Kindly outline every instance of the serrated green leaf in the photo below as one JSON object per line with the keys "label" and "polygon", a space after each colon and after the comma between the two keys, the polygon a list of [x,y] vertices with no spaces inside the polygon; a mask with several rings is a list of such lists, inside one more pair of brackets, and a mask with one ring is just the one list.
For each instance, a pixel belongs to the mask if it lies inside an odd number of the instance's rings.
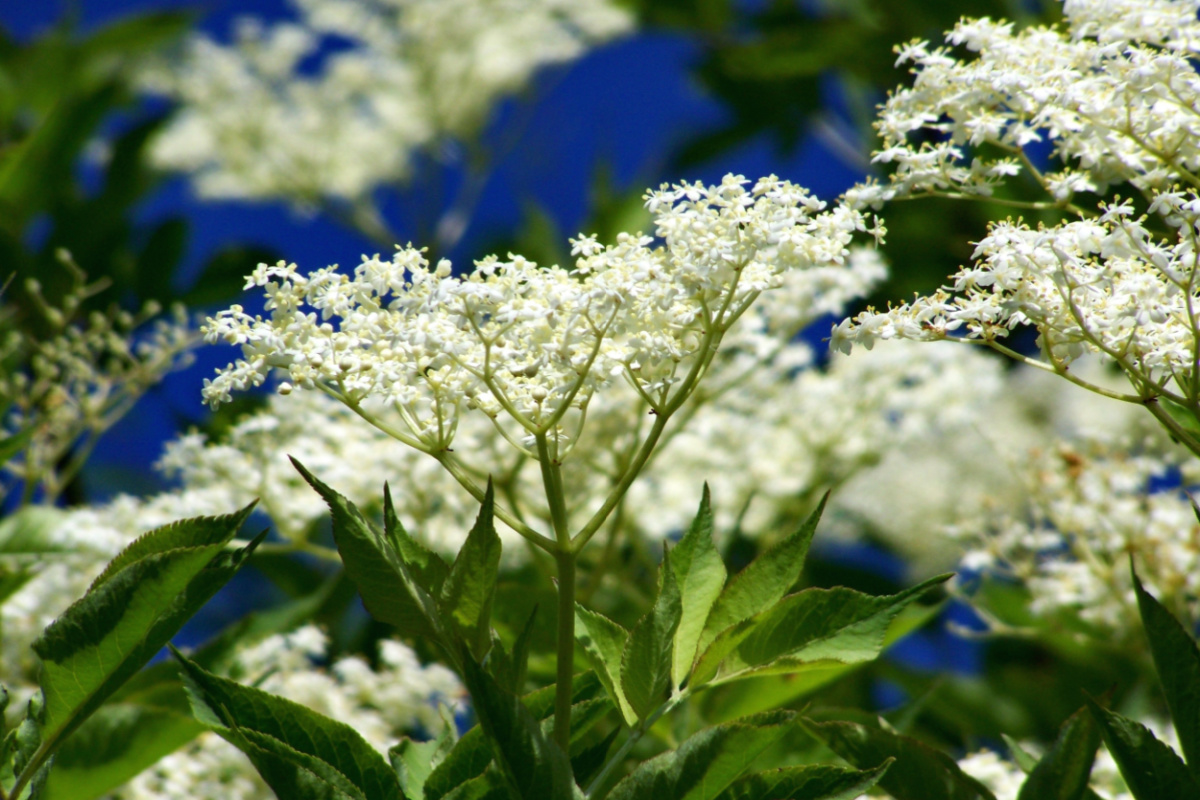
{"label": "serrated green leaf", "polygon": [[691,525],[670,555],[681,599],[681,613],[679,625],[674,638],[672,662],[672,680],[675,687],[680,687],[687,678],[697,654],[697,648],[712,606],[723,589],[727,575],[724,563],[712,540],[713,522],[709,489],[706,483],[699,509]]}
{"label": "serrated green leaf", "polygon": [[577,754],[573,755],[571,760],[573,773],[578,784],[582,786],[588,785],[608,760],[608,755],[613,745],[624,729],[616,725],[601,741],[580,750]]}
{"label": "serrated green leaf", "polygon": [[[40,684],[46,700],[40,753],[48,754],[159,651],[191,616],[238,571],[267,533],[260,534],[246,548],[233,552],[223,550],[225,543],[232,539],[250,509],[218,519],[225,532],[220,537],[213,533],[214,519],[207,518],[176,523],[163,535],[147,534],[135,550],[146,554],[131,563],[120,554],[126,565],[116,572],[105,572],[88,593],[51,624],[32,646],[42,661]],[[153,553],[151,544],[209,541],[205,546],[181,547]]]}
{"label": "serrated green leaf", "polygon": [[43,800],[90,800],[104,796],[172,752],[191,741],[206,729],[185,708],[157,707],[128,702],[110,703],[105,704],[83,723],[58,749],[44,789]]}
{"label": "serrated green leaf", "polygon": [[621,688],[621,663],[629,633],[617,623],[600,614],[576,604],[576,638],[583,647],[589,662],[608,693],[620,710],[625,721],[632,728],[638,721],[637,714],[630,705]]}
{"label": "serrated green leaf", "polygon": [[333,791],[356,800],[404,800],[397,776],[388,763],[351,727],[291,701],[208,673],[177,651],[173,651],[179,662],[182,675],[196,718],[247,753],[269,785],[282,797],[293,797],[283,792],[298,792],[300,797],[313,797]]}
{"label": "serrated green leaf", "polygon": [[714,603],[708,616],[697,646],[697,651],[703,653],[721,632],[773,605],[786,595],[799,579],[812,539],[828,498],[828,492],[817,507],[799,529],[762,554],[731,580]]}
{"label": "serrated green leaf", "polygon": [[515,795],[523,800],[574,800],[577,790],[573,781],[568,757],[553,740],[545,736],[537,720],[517,695],[503,691],[467,651],[461,657],[463,668],[462,677],[469,692],[482,729],[488,740],[497,764]]}
{"label": "serrated green leaf", "polygon": [[[442,800],[463,783],[483,774],[493,758],[492,750],[481,726],[476,725],[459,739],[455,746],[446,757],[433,771],[424,785],[425,800]],[[552,685],[525,695],[521,700],[535,720],[544,720],[554,712],[555,687]],[[572,686],[572,705],[589,701],[603,693],[602,684],[594,673],[588,672],[574,676]]]}
{"label": "serrated green leaf", "polygon": [[514,643],[512,654],[505,646],[498,633],[492,629],[492,640],[486,663],[489,672],[503,688],[517,694],[523,693],[526,680],[529,654],[537,611],[536,604]]}
{"label": "serrated green leaf", "polygon": [[680,621],[681,602],[669,551],[664,551],[664,557],[659,570],[657,594],[652,608],[638,621],[627,639],[621,660],[621,687],[630,707],[640,719],[646,719],[664,700],[671,683],[672,643]]}
{"label": "serrated green leaf", "polygon": [[389,486],[385,482],[384,489],[384,521],[385,535],[419,584],[426,592],[435,597],[440,595],[450,569],[440,555],[427,548],[408,533],[396,514]]}
{"label": "serrated green leaf", "polygon": [[1200,783],[1194,779],[1186,764],[1169,746],[1158,740],[1148,728],[1119,714],[1102,708],[1089,698],[1086,705],[1099,725],[1102,738],[1117,764],[1121,774],[1136,800],[1161,800],[1165,798],[1200,797]]}
{"label": "serrated green leaf", "polygon": [[807,728],[818,738],[825,742],[835,753],[861,769],[865,769],[889,759],[896,759],[878,784],[897,800],[997,800],[983,784],[966,774],[951,757],[915,739],[889,731],[849,722],[810,723]]}
{"label": "serrated green leaf", "polygon": [[828,765],[811,765],[782,768],[746,776],[738,780],[719,796],[718,800],[854,800],[864,794],[881,779],[893,762],[889,760],[874,769],[860,770]]}
{"label": "serrated green leaf", "polygon": [[148,556],[165,553],[174,550],[215,546],[223,546],[232,538],[253,509],[256,503],[252,503],[234,515],[195,518],[176,521],[142,534],[120,551],[93,582],[89,590],[93,590],[102,585],[120,570]]}
{"label": "serrated green leaf", "polygon": [[[710,693],[705,699],[705,715],[711,722],[723,722],[778,707],[790,707],[800,699],[841,678],[862,665],[825,661],[804,664],[786,673],[761,673],[750,675],[725,685],[720,693]],[[939,613],[942,603],[926,606],[909,605],[891,622],[884,639],[884,652],[892,644],[927,623]]]}
{"label": "serrated green leaf", "polygon": [[[482,728],[477,725],[467,731],[441,763],[436,766],[425,784],[425,800],[441,800],[462,783],[483,774],[488,764],[492,763],[492,751]],[[520,699],[536,720],[543,720],[554,713],[554,686],[550,685],[530,693]],[[571,706],[600,696],[604,689],[594,672],[577,674],[571,685]]]}
{"label": "serrated green leaf", "polygon": [[499,770],[493,765],[482,774],[471,779],[459,785],[446,796],[443,800],[511,800],[512,796],[508,784]]}
{"label": "serrated green leaf", "polygon": [[1096,722],[1086,708],[1082,708],[1063,723],[1053,746],[1037,763],[1023,784],[1018,795],[1018,800],[1083,800],[1086,794],[1094,760],[1101,738]]}
{"label": "serrated green leaf", "polygon": [[948,580],[949,574],[935,577],[896,595],[872,596],[846,588],[810,589],[785,597],[773,606],[723,631],[698,659],[692,679],[698,686],[718,677],[761,675],[772,672],[789,672],[803,665],[826,661],[849,664],[872,660],[881,652],[890,625],[900,612],[930,589]]}
{"label": "serrated green leaf", "polygon": [[751,767],[758,756],[782,737],[790,728],[795,718],[794,712],[776,711],[705,729],[688,738],[676,749],[662,754],[642,763],[616,785],[607,800],[713,800]]}
{"label": "serrated green leaf", "polygon": [[[576,750],[576,746],[582,742],[584,736],[614,708],[612,701],[606,696],[601,696],[573,704],[570,723],[570,741],[573,755]],[[547,739],[553,739],[554,723],[553,717],[548,717],[541,721],[543,733]]]}
{"label": "serrated green leaf", "polygon": [[405,797],[409,800],[424,800],[424,784],[435,767],[443,760],[453,747],[455,742],[452,729],[446,727],[438,738],[418,743],[406,737],[388,751],[389,760],[396,773]]}
{"label": "serrated green leaf", "polygon": [[365,607],[373,617],[396,628],[401,635],[426,638],[445,645],[446,637],[436,601],[422,586],[394,548],[366,518],[353,503],[315,477],[293,457],[292,463],[311,486],[323,497],[330,508],[333,520],[333,535],[347,573],[358,588]]}
{"label": "serrated green leaf", "polygon": [[1145,590],[1131,564],[1132,579],[1145,632],[1149,641],[1157,673],[1163,689],[1182,751],[1193,777],[1200,783],[1200,654],[1195,641],[1172,614]]}
{"label": "serrated green leaf", "polygon": [[475,523],[444,581],[438,601],[438,607],[443,618],[450,621],[458,635],[462,637],[477,660],[482,660],[490,644],[490,623],[502,545],[494,527],[494,494],[492,484],[489,480],[484,500]]}

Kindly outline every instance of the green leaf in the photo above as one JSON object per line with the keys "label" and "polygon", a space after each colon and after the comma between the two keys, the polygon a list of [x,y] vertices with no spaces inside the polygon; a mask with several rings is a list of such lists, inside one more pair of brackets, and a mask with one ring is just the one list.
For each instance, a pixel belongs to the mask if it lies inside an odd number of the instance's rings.
{"label": "green leaf", "polygon": [[4,464],[22,450],[30,441],[36,429],[36,425],[30,424],[14,433],[0,440],[0,464]]}
{"label": "green leaf", "polygon": [[28,506],[0,519],[0,555],[29,555],[45,553],[61,552],[65,549],[62,543],[55,540],[54,533],[66,513],[60,509],[44,506]]}
{"label": "green leaf", "polygon": [[1082,708],[1063,723],[1052,748],[1035,766],[1023,784],[1018,795],[1018,800],[1081,800],[1085,797],[1096,752],[1100,744],[1100,733],[1094,720],[1086,708]]}
{"label": "green leaf", "polygon": [[681,611],[681,599],[672,564],[670,551],[664,550],[664,557],[659,570],[657,595],[653,606],[635,625],[625,645],[621,662],[621,688],[630,706],[640,719],[646,719],[664,700],[671,683],[672,655],[672,643],[680,621]]}
{"label": "green leaf", "polygon": [[1013,761],[1024,773],[1029,774],[1037,766],[1038,760],[1035,756],[1028,752],[1021,743],[1008,735],[1002,733],[1001,737],[1009,749]]}
{"label": "green leaf", "polygon": [[897,800],[996,800],[993,794],[980,782],[964,773],[951,757],[915,739],[889,731],[849,722],[810,723],[807,728],[819,739],[825,742],[835,753],[861,769],[865,769],[889,759],[896,760],[879,782],[880,786]]}
{"label": "green leaf", "polygon": [[424,800],[424,785],[434,768],[443,761],[455,744],[452,727],[447,726],[438,738],[418,743],[406,737],[388,751],[389,760],[398,777],[404,796],[412,800]]}
{"label": "green leaf", "polygon": [[516,796],[525,800],[573,800],[577,791],[572,778],[568,755],[543,733],[539,723],[517,695],[504,691],[467,651],[461,654],[464,682],[471,695],[473,706],[501,771]]}
{"label": "green leaf", "polygon": [[1168,746],[1157,739],[1148,728],[1121,715],[1103,708],[1089,699],[1086,706],[1099,724],[1102,737],[1119,768],[1121,774],[1136,800],[1162,800],[1166,798],[1200,797],[1200,783],[1192,775],[1184,761]]}
{"label": "green leaf", "polygon": [[430,639],[443,644],[446,640],[437,606],[432,596],[424,589],[393,546],[367,520],[354,504],[311,474],[301,463],[292,457],[292,463],[305,479],[325,500],[331,510],[333,521],[333,535],[347,573],[358,588],[364,604],[369,613],[378,620],[396,627],[401,635]]}
{"label": "green leaf", "polygon": [[[492,761],[493,753],[481,725],[476,725],[460,738],[458,742],[446,757],[433,771],[424,786],[425,800],[442,800],[463,783],[483,774]],[[544,720],[553,714],[555,686],[551,685],[526,695],[521,699],[535,720]],[[572,701],[574,705],[594,699],[603,691],[601,683],[593,672],[575,675],[572,686]]]}
{"label": "green leaf", "polygon": [[124,568],[146,557],[179,549],[216,546],[220,548],[230,541],[254,507],[254,502],[241,511],[229,516],[203,517],[177,521],[145,533],[126,546],[105,568],[93,582],[89,590],[95,590]]}
{"label": "green leaf", "polygon": [[174,650],[196,718],[245,752],[267,782],[280,797],[315,798],[334,794],[361,800],[404,800],[398,778],[387,762],[353,728],[291,701],[211,674]]}
{"label": "green leaf", "polygon": [[224,550],[252,508],[248,507],[238,513],[222,517],[185,520],[151,532],[133,543],[111,563],[124,565],[116,571],[106,570],[83,598],[71,605],[32,645],[42,662],[41,686],[46,699],[42,752],[50,753],[113,693],[147,663],[195,612],[234,575],[265,536],[265,530],[246,547],[234,552]]}
{"label": "green leaf", "polygon": [[601,741],[582,749],[577,753],[573,755],[571,760],[573,773],[578,784],[582,786],[588,785],[608,760],[608,755],[613,745],[624,729],[620,726],[614,726],[610,732]]}
{"label": "green leaf", "polygon": [[671,559],[681,599],[681,613],[679,625],[674,638],[671,676],[674,686],[680,687],[690,672],[697,653],[697,647],[711,609],[724,586],[727,574],[723,561],[712,542],[713,522],[709,489],[705,483],[702,499],[695,519],[672,553]]}
{"label": "green leaf", "polygon": [[[764,672],[746,676],[733,683],[726,684],[719,693],[709,693],[705,698],[705,718],[713,722],[727,721],[774,708],[791,706],[802,698],[839,679],[862,665],[827,661],[799,665],[786,673]],[[926,624],[940,612],[942,603],[924,606],[909,605],[894,618],[884,638],[884,652],[892,644]]]}
{"label": "green leaf", "polygon": [[741,677],[772,672],[790,672],[803,665],[824,661],[852,664],[874,659],[883,648],[889,627],[898,614],[930,589],[950,579],[950,574],[935,577],[896,595],[873,596],[841,587],[830,589],[808,589],[786,597],[771,607],[746,619],[721,633],[701,656],[694,670],[693,681],[697,684],[706,683],[719,675],[727,679],[735,675]]}
{"label": "green leaf", "polygon": [[536,604],[514,643],[512,654],[509,653],[496,633],[492,631],[492,648],[488,655],[487,668],[500,685],[506,690],[519,694],[523,692],[526,680],[529,654],[538,608]]}
{"label": "green leaf", "polygon": [[818,506],[800,528],[758,557],[732,579],[714,603],[706,621],[697,646],[699,652],[704,652],[720,633],[779,601],[797,583],[812,539],[828,498],[828,492]]}
{"label": "green leaf", "polygon": [[499,769],[493,765],[482,774],[460,784],[446,796],[443,800],[511,800],[512,796],[508,784]]}
{"label": "green leaf", "polygon": [[449,620],[477,660],[482,660],[490,645],[490,622],[502,545],[494,527],[494,493],[490,479],[484,499],[476,521],[443,584],[438,605],[443,618]]}
{"label": "green leaf", "polygon": [[1195,641],[1174,616],[1144,589],[1131,563],[1132,579],[1144,628],[1149,641],[1157,673],[1164,692],[1181,748],[1193,777],[1200,783],[1200,654]]}
{"label": "green leaf", "polygon": [[607,800],[714,800],[735,780],[750,768],[757,757],[786,734],[795,719],[795,712],[775,711],[708,728],[688,738],[675,750],[669,751],[644,762],[616,785]]}
{"label": "green leaf", "polygon": [[389,486],[385,482],[384,489],[384,517],[385,535],[420,586],[432,596],[439,596],[449,572],[449,568],[441,556],[432,551],[408,534],[396,514]]}
{"label": "green leaf", "polygon": [[625,721],[631,727],[637,724],[638,716],[627,699],[621,687],[621,661],[629,633],[617,623],[576,603],[576,638],[583,647],[589,662],[611,698],[620,710]]}
{"label": "green leaf", "polygon": [[718,800],[854,800],[864,794],[882,778],[893,762],[889,760],[874,769],[860,770],[828,765],[811,765],[782,768],[747,776],[738,780],[719,796]]}
{"label": "green leaf", "polygon": [[44,789],[43,800],[91,800],[106,795],[164,757],[193,739],[206,729],[184,708],[160,707],[130,702],[110,703],[104,705],[81,725],[58,749]]}

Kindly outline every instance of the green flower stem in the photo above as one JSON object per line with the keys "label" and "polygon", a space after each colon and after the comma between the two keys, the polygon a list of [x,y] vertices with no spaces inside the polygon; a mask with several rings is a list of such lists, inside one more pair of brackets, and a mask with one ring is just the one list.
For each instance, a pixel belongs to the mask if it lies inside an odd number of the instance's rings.
{"label": "green flower stem", "polygon": [[[290,543],[270,543],[260,544],[256,550],[257,554],[264,554],[285,555],[295,553],[306,553],[326,561],[341,564],[342,560],[337,550],[309,542],[296,540]],[[245,540],[233,539],[225,547],[229,550],[237,550],[245,547],[250,543]]]}
{"label": "green flower stem", "polygon": [[556,667],[556,682],[554,724],[555,740],[565,753],[570,753],[570,725],[574,668],[576,564],[577,555],[564,547],[556,553],[558,572],[557,592],[558,608]]}
{"label": "green flower stem", "polygon": [[661,705],[643,721],[633,728],[621,746],[607,761],[586,789],[585,796],[589,797],[601,788],[605,779],[614,768],[621,763],[632,748],[660,718],[685,701],[691,694],[690,689],[686,689],[672,697]]}
{"label": "green flower stem", "polygon": [[576,566],[577,552],[572,548],[560,466],[554,458],[546,434],[542,433],[536,436],[537,452],[557,546],[555,553],[558,577],[557,593],[558,607],[555,708],[554,723],[555,739],[564,752],[569,753],[572,682],[574,671]]}

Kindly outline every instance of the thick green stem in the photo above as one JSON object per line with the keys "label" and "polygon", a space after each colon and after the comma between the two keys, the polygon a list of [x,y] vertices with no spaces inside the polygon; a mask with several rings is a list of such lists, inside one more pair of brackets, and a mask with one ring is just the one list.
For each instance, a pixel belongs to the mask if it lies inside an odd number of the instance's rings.
{"label": "thick green stem", "polygon": [[565,753],[569,754],[572,689],[574,670],[574,651],[576,554],[562,547],[556,555],[558,570],[558,607],[556,685],[554,726],[555,740]]}
{"label": "thick green stem", "polygon": [[554,720],[555,740],[565,752],[569,752],[573,669],[574,663],[574,628],[577,555],[571,547],[571,536],[568,524],[560,465],[553,457],[546,433],[536,435],[537,452],[557,546],[555,554],[558,576],[558,609],[555,712]]}

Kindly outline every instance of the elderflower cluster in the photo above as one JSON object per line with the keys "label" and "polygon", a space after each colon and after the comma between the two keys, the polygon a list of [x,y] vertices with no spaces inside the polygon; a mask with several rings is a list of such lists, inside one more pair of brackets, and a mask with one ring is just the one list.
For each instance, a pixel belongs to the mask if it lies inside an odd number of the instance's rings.
{"label": "elderflower cluster", "polygon": [[[392,640],[380,641],[379,667],[374,669],[357,656],[341,658],[325,669],[316,668],[327,657],[328,639],[318,628],[310,625],[286,634],[276,634],[239,653],[231,671],[245,682],[255,682],[260,689],[301,704],[352,727],[382,754],[405,733],[437,734],[444,724],[438,705],[456,709],[464,693],[454,673],[439,665],[422,665],[409,647]],[[165,757],[115,792],[112,800],[266,800],[275,796],[243,753],[215,734],[207,731],[186,747]]]}
{"label": "elderflower cluster", "polygon": [[[1098,0],[1066,1],[1063,24],[1015,31],[1010,23],[964,19],[947,37],[949,44],[967,49],[969,57],[918,41],[901,48],[900,61],[913,63],[914,85],[892,94],[876,122],[883,140],[874,160],[894,167],[884,184],[869,182],[847,193],[851,202],[867,206],[912,196],[989,197],[1019,174],[1041,190],[1047,199],[1035,202],[1003,196],[997,201],[1036,211],[1062,213],[1064,222],[1034,226],[1017,219],[995,223],[974,250],[973,261],[934,294],[882,311],[871,309],[836,326],[833,341],[844,351],[882,339],[937,340],[956,335],[1004,350],[1000,342],[1015,326],[1029,324],[1037,328],[1044,366],[1070,378],[1069,366],[1085,353],[1095,353],[1120,365],[1135,389],[1121,399],[1138,400],[1162,396],[1193,409],[1197,398],[1193,382],[1200,343],[1196,309],[1197,238],[1200,234],[1200,83],[1193,56],[1200,46],[1200,3],[1190,0],[1115,3]],[[1044,142],[1052,146],[1050,171],[1034,149]],[[1079,195],[1100,195],[1101,203],[1091,207]],[[1115,193],[1122,184],[1133,200]],[[1171,428],[1166,412],[1155,415]]]}
{"label": "elderflower cluster", "polygon": [[[900,197],[935,193],[989,196],[1012,176],[1025,173],[1035,180],[1065,209],[1078,192],[1102,192],[1112,185],[1129,182],[1142,191],[1165,190],[1200,169],[1200,102],[1200,86],[1191,57],[1200,47],[1200,3],[1194,0],[1065,0],[1063,23],[1014,31],[1012,23],[983,19],[962,19],[945,39],[970,55],[959,56],[952,47],[932,47],[924,40],[898,47],[898,64],[912,64],[913,85],[891,93],[874,123],[883,141],[872,160],[894,168],[884,184],[868,183],[848,194],[857,202],[876,205]],[[1055,172],[1040,171],[1028,149],[1048,141],[1063,169]]]}
{"label": "elderflower cluster", "polygon": [[996,509],[979,523],[960,527],[958,533],[967,548],[963,565],[1003,579],[1019,581],[1030,593],[1029,611],[1053,624],[1069,624],[1074,630],[1125,639],[1136,636],[1140,623],[1129,571],[1131,554],[1143,583],[1190,628],[1200,617],[1200,524],[1183,489],[1200,482],[1200,465],[1179,450],[1147,442],[1135,450],[1110,442],[1086,439],[1033,453],[1024,472],[1026,507],[1018,512]]}
{"label": "elderflower cluster", "polygon": [[[307,208],[327,197],[354,202],[366,198],[374,188],[403,181],[409,174],[415,154],[444,139],[476,136],[498,99],[521,90],[541,67],[573,61],[589,47],[630,31],[632,15],[609,0],[295,0],[300,19],[267,26],[252,18],[241,19],[234,42],[226,46],[201,35],[191,39],[180,62],[160,68],[146,78],[146,89],[179,100],[181,110],[153,146],[152,157],[161,167],[190,173],[201,196],[228,198],[284,198]],[[329,40],[339,44],[334,51],[318,56]]]}
{"label": "elderflower cluster", "polygon": [[751,185],[739,176],[729,176],[719,185],[682,184],[647,193],[647,207],[655,216],[656,236],[621,234],[614,245],[603,246],[590,236],[574,240],[575,268],[541,267],[519,256],[485,258],[465,277],[454,276],[446,260],[431,266],[415,248],[400,248],[390,261],[366,257],[350,276],[332,267],[304,275],[293,265],[258,266],[247,284],[265,289],[270,317],[250,316],[238,305],[208,320],[207,339],[240,345],[243,357],[205,384],[204,398],[214,406],[229,399],[231,392],[262,383],[273,368],[285,375],[280,392],[321,388],[355,408],[369,398],[397,409],[394,422],[375,422],[406,443],[431,454],[451,447],[462,412],[473,410],[517,429],[504,434],[514,438],[548,434],[568,444],[579,436],[583,415],[597,391],[620,380],[629,384],[653,411],[661,411],[693,388],[724,335],[764,291],[783,285],[788,271],[844,269],[854,233],[867,230],[868,217],[841,204],[830,209],[800,188],[771,176]]}

